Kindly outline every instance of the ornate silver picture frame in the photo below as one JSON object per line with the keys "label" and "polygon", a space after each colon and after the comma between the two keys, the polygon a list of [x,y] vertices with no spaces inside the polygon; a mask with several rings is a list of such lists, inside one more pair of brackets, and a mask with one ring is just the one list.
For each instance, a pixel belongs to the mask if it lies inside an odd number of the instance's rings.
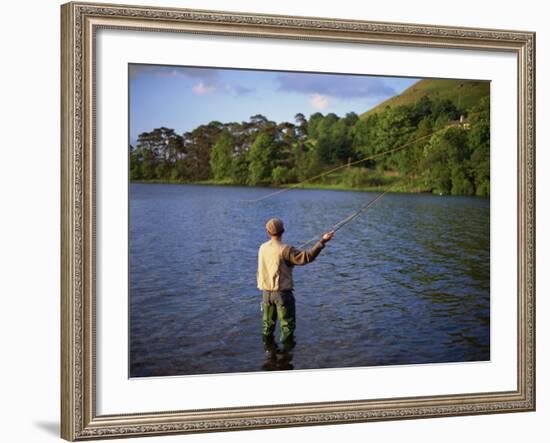
{"label": "ornate silver picture frame", "polygon": [[[61,436],[70,441],[104,438],[204,432],[420,418],[530,411],[535,411],[535,34],[530,32],[317,18],[261,15],[257,14],[70,2],[61,6],[61,74],[62,78],[61,115],[62,164],[61,187],[61,261],[62,267],[61,322]],[[466,49],[514,54],[517,58],[517,324],[517,343],[510,343],[517,352],[517,388],[512,390],[438,395],[297,403],[273,405],[252,405],[233,407],[153,411],[146,413],[129,410],[118,414],[101,415],[97,413],[96,326],[98,322],[96,304],[96,253],[98,246],[96,222],[96,186],[99,179],[96,167],[96,33],[101,29],[135,32],[153,32],[277,39],[290,42],[298,40],[318,42],[368,44],[437,49]]]}

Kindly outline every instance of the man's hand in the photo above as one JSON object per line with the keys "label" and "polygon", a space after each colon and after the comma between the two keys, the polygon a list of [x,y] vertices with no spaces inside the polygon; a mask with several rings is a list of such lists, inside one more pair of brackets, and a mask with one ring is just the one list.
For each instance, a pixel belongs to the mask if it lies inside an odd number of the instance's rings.
{"label": "man's hand", "polygon": [[322,242],[325,243],[329,241],[333,238],[334,234],[334,231],[330,231],[325,233],[324,233],[322,237]]}

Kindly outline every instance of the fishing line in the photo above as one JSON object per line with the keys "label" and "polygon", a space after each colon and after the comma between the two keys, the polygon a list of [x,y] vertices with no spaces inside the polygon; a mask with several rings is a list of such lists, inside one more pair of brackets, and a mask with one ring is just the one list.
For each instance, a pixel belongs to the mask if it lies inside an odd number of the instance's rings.
{"label": "fishing line", "polygon": [[325,176],[342,169],[382,156],[407,148],[419,141],[425,139],[456,125],[449,125],[445,127],[397,147],[386,151],[365,157],[360,159],[334,168],[314,176],[305,179],[297,183],[270,193],[256,199],[242,200],[240,202],[255,203],[291,190],[299,187],[305,183]]}
{"label": "fishing line", "polygon": [[[248,200],[240,200],[243,202],[255,203],[298,187],[304,183],[327,175],[339,170],[374,158],[392,153],[403,149],[409,147],[419,141],[432,136],[435,134],[460,125],[452,124],[444,127],[431,133],[392,149],[363,158],[347,164],[336,167],[315,176],[306,179],[300,182],[290,186],[268,194],[256,199]],[[349,223],[361,214],[369,209],[386,194],[396,187],[400,183],[398,182],[367,203],[363,205],[357,210],[332,226],[327,232],[336,232],[344,226]],[[298,249],[303,249],[303,248],[321,237],[318,235],[301,244]]]}

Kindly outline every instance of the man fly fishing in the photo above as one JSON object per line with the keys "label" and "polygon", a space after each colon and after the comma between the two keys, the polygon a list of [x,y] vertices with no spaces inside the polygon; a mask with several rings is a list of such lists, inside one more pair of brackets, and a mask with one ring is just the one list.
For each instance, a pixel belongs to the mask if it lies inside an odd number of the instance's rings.
{"label": "man fly fishing", "polygon": [[295,347],[294,332],[296,326],[295,311],[295,299],[293,293],[293,278],[292,271],[294,266],[305,265],[314,261],[325,245],[334,235],[333,231],[326,232],[316,244],[309,250],[301,250],[282,243],[282,236],[285,230],[282,220],[274,218],[268,221],[265,226],[270,239],[259,247],[258,258],[257,284],[262,293],[262,331],[264,343],[268,347],[274,344],[273,335],[277,319],[281,328],[280,341],[285,352]]}

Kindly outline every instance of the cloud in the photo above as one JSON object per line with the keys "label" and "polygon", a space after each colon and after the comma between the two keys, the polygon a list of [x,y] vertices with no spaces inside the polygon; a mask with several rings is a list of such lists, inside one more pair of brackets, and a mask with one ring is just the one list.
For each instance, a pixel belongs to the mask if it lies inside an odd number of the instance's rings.
{"label": "cloud", "polygon": [[216,85],[214,84],[206,84],[201,81],[192,88],[193,93],[197,95],[204,95],[209,94],[215,91],[216,89]]}
{"label": "cloud", "polygon": [[237,95],[247,95],[251,94],[256,91],[254,89],[239,85],[235,85],[234,89]]}
{"label": "cloud", "polygon": [[255,90],[238,84],[234,85],[230,84],[226,84],[225,87],[225,91],[232,94],[239,96],[249,95],[255,92]]}
{"label": "cloud", "polygon": [[134,77],[142,75],[161,77],[183,77],[199,79],[205,81],[212,81],[217,80],[219,73],[217,69],[207,68],[185,67],[158,65],[130,64],[130,76]]}
{"label": "cloud", "polygon": [[396,94],[395,89],[386,83],[382,78],[356,75],[330,74],[283,73],[277,76],[276,81],[279,86],[279,90],[289,92],[293,92],[301,94],[316,94],[345,99],[363,97],[389,97]]}
{"label": "cloud", "polygon": [[177,67],[176,69],[183,75],[187,77],[203,79],[203,80],[208,79],[212,80],[216,79],[217,80],[219,76],[219,72],[217,69],[209,68],[195,68],[191,67],[181,68]]}
{"label": "cloud", "polygon": [[241,96],[254,93],[254,89],[238,84],[221,84],[221,70],[214,68],[185,67],[156,65],[131,64],[129,73],[132,79],[140,76],[170,78],[176,78],[178,77],[192,79],[198,81],[192,87],[192,92],[197,95],[206,95],[217,91],[229,93]]}
{"label": "cloud", "polygon": [[314,108],[318,110],[325,110],[329,105],[329,98],[326,96],[316,93],[312,94],[311,93],[310,102],[313,107]]}

